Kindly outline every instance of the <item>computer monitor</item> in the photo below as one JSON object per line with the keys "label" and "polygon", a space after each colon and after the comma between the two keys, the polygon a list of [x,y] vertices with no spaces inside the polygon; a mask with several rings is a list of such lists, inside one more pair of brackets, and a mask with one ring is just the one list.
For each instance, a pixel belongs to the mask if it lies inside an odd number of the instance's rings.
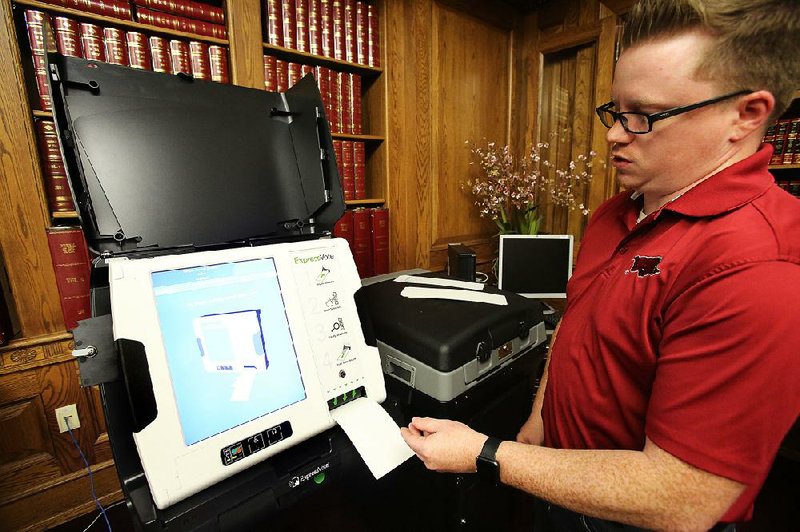
{"label": "computer monitor", "polygon": [[161,256],[131,260],[121,258],[108,261],[115,340],[140,343],[145,354],[156,414],[133,438],[156,506],[162,509],[335,425],[330,409],[340,402],[366,396],[380,403],[386,395],[379,359],[365,343],[353,297],[361,284],[346,240],[332,239]]}
{"label": "computer monitor", "polygon": [[501,235],[499,246],[498,285],[501,289],[515,292],[527,297],[536,298],[565,298],[567,282],[570,278],[572,269],[573,241],[572,235]]}

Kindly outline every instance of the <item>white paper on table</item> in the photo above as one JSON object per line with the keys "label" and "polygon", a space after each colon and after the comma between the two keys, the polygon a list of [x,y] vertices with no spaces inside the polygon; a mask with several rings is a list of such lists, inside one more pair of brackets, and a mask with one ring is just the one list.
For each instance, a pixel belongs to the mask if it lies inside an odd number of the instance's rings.
{"label": "white paper on table", "polygon": [[438,278],[424,277],[408,275],[400,275],[393,280],[396,282],[411,283],[444,287],[449,287],[480,291],[484,290],[484,284],[480,283]]}
{"label": "white paper on table", "polygon": [[414,455],[412,451],[401,437],[399,427],[384,409],[377,403],[367,397],[363,397],[332,410],[331,414],[334,419],[343,429],[356,448],[369,469],[376,479],[381,478]]}
{"label": "white paper on table", "polygon": [[489,294],[463,290],[436,288],[414,287],[405,287],[401,292],[401,296],[408,298],[425,299],[441,299],[463,301],[485,303],[496,305],[504,306],[508,304],[506,297],[502,294]]}

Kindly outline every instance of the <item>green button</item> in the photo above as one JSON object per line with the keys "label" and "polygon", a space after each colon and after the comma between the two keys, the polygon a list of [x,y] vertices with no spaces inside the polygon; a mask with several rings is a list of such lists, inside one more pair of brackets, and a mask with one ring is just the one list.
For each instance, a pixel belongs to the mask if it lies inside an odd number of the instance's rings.
{"label": "green button", "polygon": [[325,472],[321,472],[319,473],[313,477],[313,481],[317,484],[321,484],[325,481],[326,477]]}
{"label": "green button", "polygon": [[356,398],[358,393],[357,389],[352,391],[352,396],[350,397],[355,398]]}

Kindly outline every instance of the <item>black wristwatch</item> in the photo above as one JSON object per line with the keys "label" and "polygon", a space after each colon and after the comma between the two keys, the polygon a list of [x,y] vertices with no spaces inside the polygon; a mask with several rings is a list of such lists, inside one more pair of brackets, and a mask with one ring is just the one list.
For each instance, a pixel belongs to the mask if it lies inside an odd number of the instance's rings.
{"label": "black wristwatch", "polygon": [[499,465],[496,459],[496,453],[503,440],[490,436],[484,444],[480,453],[476,458],[476,466],[479,477],[485,480],[496,484],[500,484],[500,474]]}

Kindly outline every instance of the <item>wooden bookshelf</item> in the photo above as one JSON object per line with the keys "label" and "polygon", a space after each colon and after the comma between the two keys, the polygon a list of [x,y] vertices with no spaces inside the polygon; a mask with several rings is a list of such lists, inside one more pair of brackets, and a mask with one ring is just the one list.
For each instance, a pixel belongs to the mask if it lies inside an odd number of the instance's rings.
{"label": "wooden bookshelf", "polygon": [[345,203],[348,206],[355,206],[376,205],[381,205],[385,203],[385,199],[381,198],[374,198],[370,199],[346,200]]}
{"label": "wooden bookshelf", "polygon": [[379,135],[359,134],[333,133],[331,135],[333,139],[345,140],[362,141],[370,143],[379,143],[384,141],[384,137]]}
{"label": "wooden bookshelf", "polygon": [[376,77],[383,73],[383,69],[379,67],[375,67],[336,59],[324,56],[317,55],[297,50],[274,45],[264,42],[263,45],[264,50],[267,55],[273,55],[280,59],[314,65],[325,66],[340,71],[356,73],[368,77]]}
{"label": "wooden bookshelf", "polygon": [[793,170],[800,169],[800,164],[786,164],[782,165],[772,165],[768,166],[769,170],[781,171],[779,170]]}

